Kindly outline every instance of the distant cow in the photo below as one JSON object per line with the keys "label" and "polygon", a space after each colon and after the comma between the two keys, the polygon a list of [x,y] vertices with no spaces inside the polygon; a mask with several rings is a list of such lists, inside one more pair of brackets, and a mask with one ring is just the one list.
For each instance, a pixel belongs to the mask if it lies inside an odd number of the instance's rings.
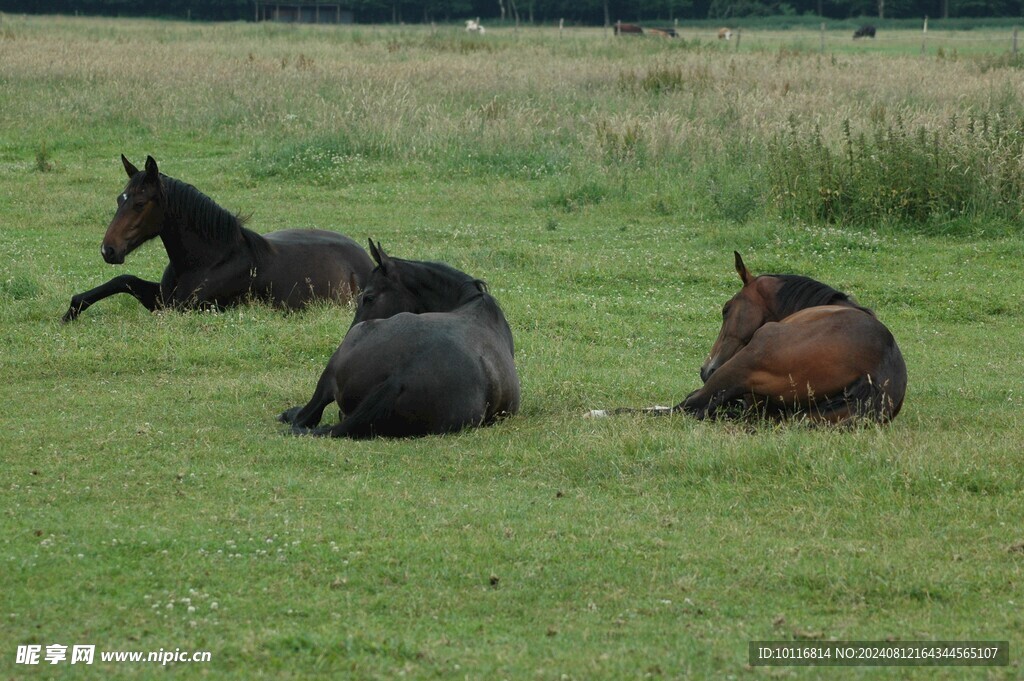
{"label": "distant cow", "polygon": [[865,25],[860,27],[855,31],[853,35],[853,39],[863,38],[864,37],[875,38],[876,34],[876,30],[875,26],[871,25]]}
{"label": "distant cow", "polygon": [[614,27],[614,35],[641,35],[645,32],[640,25],[621,23],[623,22],[617,22]]}
{"label": "distant cow", "polygon": [[484,34],[486,32],[484,26],[480,22],[479,17],[475,20],[466,20],[466,32],[475,32],[480,34]]}
{"label": "distant cow", "polygon": [[723,27],[718,30],[718,40],[730,40],[732,33],[731,28]]}
{"label": "distant cow", "polygon": [[661,37],[674,38],[679,36],[674,28],[668,27],[670,28],[649,28],[645,29],[645,33]]}

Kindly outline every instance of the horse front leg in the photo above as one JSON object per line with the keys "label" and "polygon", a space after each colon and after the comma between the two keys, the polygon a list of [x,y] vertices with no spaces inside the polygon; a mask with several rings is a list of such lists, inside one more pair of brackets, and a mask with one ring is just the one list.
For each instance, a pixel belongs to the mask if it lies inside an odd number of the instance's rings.
{"label": "horse front leg", "polygon": [[738,399],[750,395],[751,391],[749,385],[749,368],[740,356],[742,351],[711,375],[703,386],[690,394],[679,404],[672,408],[674,412],[682,411],[690,414],[701,420],[706,418],[715,419],[719,408]]}
{"label": "horse front leg", "polygon": [[132,295],[145,307],[152,312],[161,304],[161,287],[159,283],[145,280],[133,275],[120,275],[93,289],[72,296],[69,308],[62,318],[65,323],[75,320],[86,309],[95,303],[116,294],[125,293]]}

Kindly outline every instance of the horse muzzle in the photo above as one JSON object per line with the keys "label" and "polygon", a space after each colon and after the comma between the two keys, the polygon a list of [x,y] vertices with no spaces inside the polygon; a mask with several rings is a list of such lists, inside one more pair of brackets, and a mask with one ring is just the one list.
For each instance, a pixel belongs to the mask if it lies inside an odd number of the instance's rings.
{"label": "horse muzzle", "polygon": [[718,366],[714,362],[709,362],[701,367],[700,374],[702,380],[705,384],[709,380],[713,373],[717,370]]}
{"label": "horse muzzle", "polygon": [[103,258],[108,264],[123,264],[125,260],[125,252],[104,244],[101,246],[100,251]]}

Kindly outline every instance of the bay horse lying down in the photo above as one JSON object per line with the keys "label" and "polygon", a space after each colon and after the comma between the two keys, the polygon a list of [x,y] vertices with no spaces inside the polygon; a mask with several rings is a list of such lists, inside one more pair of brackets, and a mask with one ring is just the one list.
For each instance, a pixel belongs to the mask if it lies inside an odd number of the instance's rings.
{"label": "bay horse lying down", "polygon": [[170,259],[160,282],[148,281],[132,275],[121,275],[96,288],[74,295],[62,321],[69,322],[97,301],[123,292],[131,295],[150,311],[160,308],[224,307],[253,298],[287,309],[298,309],[315,300],[346,302],[355,296],[374,265],[364,250],[350,238],[331,231],[291,229],[260,235],[244,227],[244,220],[222,208],[192,186],[160,173],[156,161],[150,156],[141,172],[122,155],[122,163],[130,180],[117,200],[118,208],[106,232],[100,250],[106,263],[122,264],[126,256],[147,241],[159,235]]}
{"label": "bay horse lying down", "polygon": [[[520,385],[513,358],[513,338],[503,312],[483,282],[442,263],[411,261],[391,257],[371,241],[370,251],[377,264],[363,289],[352,325],[320,377],[313,396],[305,406],[288,409],[278,419],[291,425],[293,433],[347,438],[406,437],[453,432],[468,426],[485,425],[519,410]],[[325,408],[336,401],[342,414],[339,424],[317,428]]]}
{"label": "bay horse lying down", "polygon": [[[734,253],[736,270],[744,287],[723,306],[723,326],[700,373],[705,384],[674,408],[659,407],[643,410],[614,410],[656,413],[686,412],[700,419],[716,417],[734,407],[772,417],[801,415],[812,421],[836,423],[854,419],[867,419],[883,423],[894,419],[902,407],[907,383],[907,369],[898,345],[889,331],[868,308],[857,305],[848,295],[810,278],[794,275],[751,275],[738,252]],[[604,416],[607,412],[590,412],[594,416]]]}

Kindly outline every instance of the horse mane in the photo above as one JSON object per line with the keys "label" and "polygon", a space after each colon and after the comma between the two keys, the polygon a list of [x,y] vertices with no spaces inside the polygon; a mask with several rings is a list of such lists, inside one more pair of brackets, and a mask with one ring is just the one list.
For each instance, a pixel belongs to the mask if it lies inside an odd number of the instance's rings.
{"label": "horse mane", "polygon": [[[444,263],[431,261],[415,261],[392,258],[392,263],[399,263],[403,285],[415,291],[429,291],[436,294],[441,299],[458,301],[462,303],[480,295],[489,295],[486,283]],[[467,286],[472,289],[467,296]]]}
{"label": "horse mane", "polygon": [[429,294],[438,308],[448,308],[449,312],[478,300],[499,327],[507,340],[510,352],[514,353],[515,344],[505,316],[498,302],[490,295],[488,286],[484,280],[478,279],[444,263],[429,261],[413,261],[391,258],[391,262],[399,266],[402,285],[422,295]]}
{"label": "horse mane", "polygon": [[858,305],[849,295],[823,283],[805,276],[797,275],[780,275],[774,274],[769,276],[778,279],[782,282],[775,296],[775,301],[777,316],[781,319],[800,310],[812,307],[828,305],[838,305],[856,308],[874,316],[873,312],[869,309]]}
{"label": "horse mane", "polygon": [[250,216],[232,212],[224,208],[192,185],[168,176],[161,174],[161,189],[164,199],[165,209],[181,228],[191,231],[206,239],[217,242],[229,243],[241,236],[258,256],[265,250],[266,243],[258,234],[244,227]]}

